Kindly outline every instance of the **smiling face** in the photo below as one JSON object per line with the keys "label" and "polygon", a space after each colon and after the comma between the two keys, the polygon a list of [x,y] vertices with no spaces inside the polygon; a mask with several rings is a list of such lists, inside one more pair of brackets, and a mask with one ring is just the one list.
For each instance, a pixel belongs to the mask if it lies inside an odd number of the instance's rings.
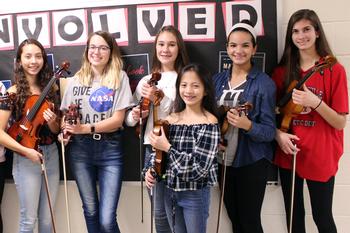
{"label": "smiling face", "polygon": [[315,44],[317,37],[318,39],[318,34],[315,29],[311,22],[311,21],[304,19],[301,20],[296,22],[293,27],[292,32],[292,40],[295,46],[300,50],[315,50]]}
{"label": "smiling face", "polygon": [[33,44],[27,44],[22,47],[22,52],[20,58],[20,63],[26,76],[29,77],[36,77],[43,67],[44,63],[43,55],[41,50],[37,45]]}
{"label": "smiling face", "polygon": [[93,35],[90,40],[89,42],[88,49],[88,59],[91,64],[91,66],[99,70],[103,69],[107,64],[109,60],[111,51],[106,41],[101,36],[97,35]]}
{"label": "smiling face", "polygon": [[250,33],[243,31],[233,31],[230,35],[227,44],[227,52],[234,65],[243,66],[249,64],[252,57],[255,53],[256,51],[256,47],[254,47],[252,40],[252,36]]}
{"label": "smiling face", "polygon": [[156,47],[156,51],[157,57],[160,63],[161,63],[161,67],[162,71],[169,71],[174,70],[174,66],[176,59],[178,55],[179,49],[176,37],[172,33],[165,31],[161,33],[160,33],[157,40]]}
{"label": "smiling face", "polygon": [[201,107],[202,103],[202,100],[205,94],[205,89],[203,84],[195,71],[194,71],[188,70],[190,71],[187,71],[182,75],[179,87],[179,92],[180,96],[187,106],[192,106]]}

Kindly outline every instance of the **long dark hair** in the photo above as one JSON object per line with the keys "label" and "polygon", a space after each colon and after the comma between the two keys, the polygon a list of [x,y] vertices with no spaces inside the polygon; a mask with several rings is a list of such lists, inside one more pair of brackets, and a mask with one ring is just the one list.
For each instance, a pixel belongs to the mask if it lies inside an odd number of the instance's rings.
{"label": "long dark hair", "polygon": [[180,85],[182,77],[186,72],[191,71],[195,72],[201,81],[204,87],[204,92],[205,94],[203,98],[201,103],[201,107],[203,111],[205,110],[211,113],[216,116],[217,116],[217,111],[215,99],[215,93],[214,86],[211,74],[210,73],[205,67],[199,64],[193,63],[186,66],[182,69],[178,75],[178,77],[176,83],[176,95],[174,103],[174,112],[176,113],[180,112],[184,110],[186,106],[185,102],[182,99],[179,92]]}
{"label": "long dark hair", "polygon": [[[35,39],[31,38],[23,41],[19,46],[17,50],[16,57],[14,72],[14,75],[16,87],[15,117],[17,121],[21,117],[24,105],[27,99],[31,94],[29,84],[25,75],[24,69],[21,64],[21,56],[23,51],[23,47],[27,45],[33,44],[40,48],[42,54],[43,60],[43,67],[37,75],[36,82],[42,92],[50,80],[53,74],[52,70],[48,63],[47,56],[44,48],[40,42]],[[55,99],[55,91],[53,87],[48,96],[49,101]]]}
{"label": "long dark hair", "polygon": [[164,32],[168,32],[174,35],[176,39],[178,47],[178,55],[175,61],[174,67],[176,72],[179,73],[183,67],[189,63],[189,60],[187,52],[181,33],[175,27],[171,25],[167,25],[162,27],[157,34],[155,38],[153,51],[153,55],[152,72],[160,72],[161,70],[161,64],[157,56],[156,46],[158,41],[159,35]]}
{"label": "long dark hair", "polygon": [[284,90],[286,90],[290,83],[294,80],[300,80],[300,56],[298,48],[295,45],[292,40],[292,36],[293,30],[294,25],[301,20],[306,20],[310,21],[315,30],[318,34],[318,38],[316,38],[315,47],[318,55],[322,57],[329,55],[333,55],[328,42],[325,35],[323,28],[318,16],[313,10],[306,9],[302,9],[295,12],[290,18],[288,23],[285,41],[285,46],[282,58],[279,65],[285,67],[286,71],[284,81]]}

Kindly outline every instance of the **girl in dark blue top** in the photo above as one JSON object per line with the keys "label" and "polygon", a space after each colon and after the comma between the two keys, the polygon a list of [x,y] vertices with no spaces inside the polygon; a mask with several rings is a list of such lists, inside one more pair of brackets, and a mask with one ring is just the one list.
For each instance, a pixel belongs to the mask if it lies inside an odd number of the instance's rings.
{"label": "girl in dark blue top", "polygon": [[[273,156],[273,148],[272,144],[275,134],[275,116],[274,112],[275,104],[275,85],[268,75],[260,71],[252,64],[251,59],[255,53],[257,48],[256,43],[256,33],[249,21],[245,20],[240,23],[235,24],[228,33],[227,42],[227,53],[233,64],[231,69],[215,75],[214,79],[216,91],[217,104],[231,107],[227,113],[225,118],[229,126],[226,132],[222,137],[227,143],[227,147],[221,146],[221,150],[225,150],[225,159],[219,158],[219,177],[224,166],[226,166],[226,180],[224,190],[224,202],[229,216],[232,223],[233,231],[241,233],[263,233],[260,216],[262,204],[264,196],[269,164]],[[245,115],[231,108],[249,102],[253,106]]]}

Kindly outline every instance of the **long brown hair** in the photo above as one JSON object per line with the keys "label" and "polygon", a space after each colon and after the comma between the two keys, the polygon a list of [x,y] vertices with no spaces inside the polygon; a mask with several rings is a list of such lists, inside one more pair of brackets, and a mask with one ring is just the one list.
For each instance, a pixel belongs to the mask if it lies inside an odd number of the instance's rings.
{"label": "long brown hair", "polygon": [[333,55],[318,16],[313,10],[306,9],[302,9],[295,12],[290,18],[288,23],[285,41],[285,46],[282,58],[279,65],[285,67],[286,71],[284,81],[284,90],[286,90],[290,83],[294,80],[300,80],[300,56],[298,48],[295,45],[292,40],[292,36],[293,30],[294,25],[301,20],[306,20],[310,21],[315,30],[318,34],[318,38],[316,38],[315,47],[318,55],[322,57],[329,55]]}
{"label": "long brown hair", "polygon": [[[52,70],[48,63],[47,56],[44,48],[40,42],[35,39],[31,38],[23,41],[19,46],[17,50],[15,65],[14,74],[16,89],[15,113],[16,120],[20,119],[22,115],[23,108],[27,99],[31,94],[29,84],[27,79],[23,68],[21,64],[21,56],[23,51],[23,47],[27,45],[33,44],[40,48],[42,54],[43,60],[43,67],[39,72],[36,77],[37,84],[42,92],[50,80],[53,74]],[[48,97],[49,100],[53,100],[55,97],[55,91],[52,87]]]}
{"label": "long brown hair", "polygon": [[155,38],[154,44],[153,55],[152,72],[160,72],[161,70],[161,63],[158,58],[157,55],[156,47],[158,40],[160,34],[164,32],[168,32],[174,35],[176,39],[178,48],[178,55],[175,61],[174,67],[176,72],[179,73],[184,66],[188,64],[189,60],[187,52],[181,33],[175,27],[171,25],[167,25],[162,27],[157,34]]}

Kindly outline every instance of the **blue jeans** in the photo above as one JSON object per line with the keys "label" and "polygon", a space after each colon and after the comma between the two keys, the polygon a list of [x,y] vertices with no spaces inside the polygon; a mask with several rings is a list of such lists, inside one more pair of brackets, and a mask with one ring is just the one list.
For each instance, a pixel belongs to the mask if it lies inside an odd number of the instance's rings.
{"label": "blue jeans", "polygon": [[[119,233],[120,231],[116,219],[116,212],[122,185],[122,178],[123,156],[121,145],[121,136],[120,132],[115,132],[112,138],[97,140],[93,139],[91,135],[77,135],[73,136],[72,141],[67,148],[70,156],[70,165],[77,184],[83,205],[84,215],[87,227],[89,233]],[[99,184],[99,193],[97,187],[97,180]]]}
{"label": "blue jeans", "polygon": [[[164,193],[165,205],[167,215],[169,223],[176,233],[206,233],[207,220],[209,216],[210,194],[210,187],[206,187],[198,190],[180,191],[173,191],[172,189],[166,188]],[[175,210],[175,215],[173,215],[173,210]]]}
{"label": "blue jeans", "polygon": [[[163,181],[158,182],[153,188],[153,193],[154,197],[150,196],[152,202],[153,200],[154,204],[154,217],[156,232],[159,233],[170,233],[172,232],[168,221],[166,212],[165,208],[164,197],[164,191],[166,187],[165,185],[165,181],[161,180]],[[146,144],[145,149],[145,166],[147,166],[149,162],[151,153],[152,153],[152,146]]]}
{"label": "blue jeans", "polygon": [[[19,233],[33,233],[37,219],[38,221],[38,225],[39,233],[52,233],[52,223],[45,186],[45,181],[41,171],[41,165],[33,162],[25,157],[14,153],[13,158],[13,168],[12,172],[18,195],[19,195],[20,213],[20,220]],[[59,158],[57,146],[54,142],[52,145],[39,146],[42,150],[45,162],[48,178],[49,188],[52,204],[54,207],[59,185]]]}

